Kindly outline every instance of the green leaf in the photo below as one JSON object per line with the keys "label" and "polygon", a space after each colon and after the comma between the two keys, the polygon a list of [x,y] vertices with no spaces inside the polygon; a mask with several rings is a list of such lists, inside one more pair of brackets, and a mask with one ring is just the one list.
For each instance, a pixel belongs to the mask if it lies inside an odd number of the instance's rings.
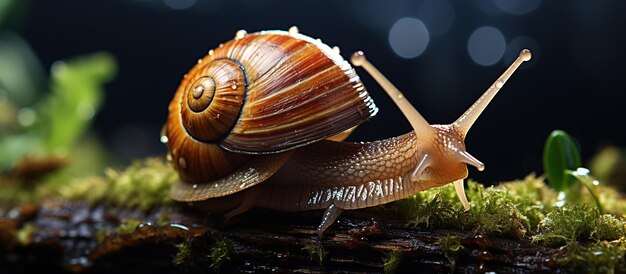
{"label": "green leaf", "polygon": [[51,95],[40,105],[38,110],[45,121],[42,125],[47,133],[47,147],[48,152],[69,151],[78,139],[87,129],[92,119],[101,106],[103,101],[105,91],[103,85],[111,80],[117,72],[117,66],[114,57],[107,53],[96,53],[54,63],[51,69]]}
{"label": "green leaf", "polygon": [[547,176],[547,179],[550,186],[557,191],[562,191],[570,187],[575,182],[576,178],[566,175],[568,170],[575,170],[582,165],[581,160],[580,152],[575,142],[565,131],[559,130],[554,130],[549,136],[545,144],[543,158],[544,171]]}
{"label": "green leaf", "polygon": [[18,35],[12,32],[6,31],[0,31],[0,95],[9,101],[14,103],[19,106],[30,106],[37,101],[39,94],[47,92],[45,72],[35,54],[27,43]]}

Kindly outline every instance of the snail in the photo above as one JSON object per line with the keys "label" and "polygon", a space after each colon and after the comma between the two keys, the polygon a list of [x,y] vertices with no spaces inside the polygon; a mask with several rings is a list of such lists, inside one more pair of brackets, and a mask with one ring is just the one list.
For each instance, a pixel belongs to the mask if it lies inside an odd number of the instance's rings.
{"label": "snail", "polygon": [[181,178],[172,188],[170,194],[173,200],[192,203],[212,212],[224,213],[227,219],[256,207],[285,211],[325,210],[317,232],[319,236],[334,222],[343,211],[374,206],[405,198],[427,189],[452,183],[466,212],[470,207],[464,192],[463,180],[468,176],[468,164],[482,171],[485,165],[466,151],[464,141],[469,130],[481,113],[521,63],[531,59],[531,51],[523,50],[514,62],[460,118],[448,125],[430,125],[394,86],[359,51],[351,56],[353,66],[364,68],[388,94],[410,122],[413,130],[403,135],[373,142],[350,143],[343,141],[356,127],[376,114],[378,110],[353,68],[340,56],[338,48],[331,48],[320,41],[299,33],[294,26],[287,31],[263,31],[249,34],[242,30],[237,32],[234,39],[211,51],[186,74],[169,106],[168,118],[162,133],[162,141],[168,144],[168,157]]}

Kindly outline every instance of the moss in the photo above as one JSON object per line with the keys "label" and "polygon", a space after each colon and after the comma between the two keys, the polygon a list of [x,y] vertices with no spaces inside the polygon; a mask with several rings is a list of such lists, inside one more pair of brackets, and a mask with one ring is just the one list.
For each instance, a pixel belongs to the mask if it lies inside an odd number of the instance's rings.
{"label": "moss", "polygon": [[101,229],[96,232],[95,238],[98,244],[102,243],[106,238],[108,235],[108,231],[105,229]]}
{"label": "moss", "polygon": [[531,227],[536,227],[545,216],[545,214],[553,208],[552,204],[556,201],[557,194],[545,185],[543,178],[538,178],[532,174],[523,179],[500,184],[496,188],[507,192],[513,204],[528,220]]}
{"label": "moss", "polygon": [[557,208],[548,214],[539,224],[537,230],[538,234],[533,237],[533,241],[538,241],[548,245],[562,245],[568,242],[572,242],[578,239],[589,239],[591,231],[591,225],[599,215],[597,209],[584,205],[575,204]]}
{"label": "moss", "polygon": [[210,267],[217,271],[225,262],[230,261],[230,255],[232,251],[233,246],[231,241],[226,238],[222,238],[214,243],[210,250],[210,254],[211,262]]}
{"label": "moss", "polygon": [[444,253],[444,255],[450,264],[450,268],[452,273],[455,271],[456,265],[456,260],[458,252],[462,250],[463,247],[459,238],[454,236],[449,235],[440,239],[438,242],[440,246]]}
{"label": "moss", "polygon": [[196,268],[198,263],[197,260],[202,260],[202,259],[206,260],[206,256],[198,256],[200,257],[193,256],[192,246],[196,240],[192,239],[188,239],[183,242],[176,245],[177,249],[177,252],[174,257],[172,262],[181,270],[184,272],[189,272]]}
{"label": "moss", "polygon": [[157,225],[163,226],[164,225],[169,225],[170,223],[170,218],[168,212],[164,211],[161,211],[159,214],[158,220],[157,221]]}
{"label": "moss", "polygon": [[538,241],[548,245],[561,245],[579,240],[585,241],[590,240],[613,240],[624,236],[626,232],[623,220],[609,214],[600,214],[596,208],[586,205],[573,204],[558,208],[548,214],[544,220],[540,223],[537,229],[537,234],[533,238],[534,241]]}
{"label": "moss", "polygon": [[392,251],[388,253],[387,253],[385,257],[383,259],[383,265],[384,273],[395,273],[400,265],[402,261],[402,253],[399,251]]}
{"label": "moss", "polygon": [[529,218],[523,214],[518,207],[520,203],[515,203],[515,199],[506,191],[494,187],[486,189],[480,185],[474,183],[469,185],[469,190],[474,193],[474,198],[471,203],[472,209],[465,214],[461,215],[460,223],[464,227],[472,228],[479,233],[484,234],[491,234],[513,236],[520,238],[526,235],[530,228]]}
{"label": "moss", "polygon": [[531,176],[524,180],[495,187],[486,188],[479,184],[471,181],[467,183],[467,195],[472,207],[469,212],[464,212],[461,204],[458,200],[454,187],[449,185],[420,192],[414,197],[397,202],[386,208],[390,213],[405,219],[410,225],[423,226],[430,228],[456,228],[466,230],[474,230],[479,233],[524,237],[534,225],[538,224],[543,218],[547,208],[539,199],[553,194],[537,185],[541,180]]}
{"label": "moss", "polygon": [[581,204],[569,204],[564,207],[554,207],[558,197],[552,190],[546,187],[543,178],[538,178],[531,174],[524,179],[500,184],[494,187],[487,187],[468,180],[466,192],[471,205],[470,212],[464,212],[452,184],[423,191],[413,197],[399,201],[384,207],[387,213],[405,220],[410,225],[431,228],[454,228],[464,230],[473,230],[479,233],[521,238],[532,235],[534,241],[550,245],[558,245],[576,239],[589,240],[615,239],[625,234],[624,220],[615,216],[615,210],[625,206],[617,193],[608,188],[598,187],[600,200],[612,214],[600,215],[597,210],[583,204],[592,204],[591,198],[584,194],[581,197]]}
{"label": "moss", "polygon": [[213,245],[208,245],[209,241],[206,239],[197,239],[188,239],[182,243],[177,245],[178,250],[173,259],[173,263],[183,272],[206,272],[206,268],[212,268],[215,272],[219,271],[222,266],[225,262],[230,261],[230,256],[232,252],[233,246],[232,242],[228,238],[223,238],[213,243]]}
{"label": "moss", "polygon": [[176,172],[160,158],[150,158],[137,161],[122,171],[107,169],[104,176],[93,176],[60,181],[53,179],[35,184],[27,184],[12,177],[0,178],[0,202],[17,203],[31,202],[46,197],[61,197],[68,200],[84,200],[92,204],[104,203],[109,205],[146,210],[166,204],[170,202],[168,194],[171,187],[178,179]]}
{"label": "moss", "polygon": [[310,261],[316,260],[319,264],[321,266],[326,257],[328,252],[326,250],[319,242],[310,242],[305,245],[302,249],[308,252],[310,256]]}
{"label": "moss", "polygon": [[3,191],[0,191],[0,202],[5,203],[16,204],[28,202],[34,200],[33,187],[32,185],[29,185],[24,182],[20,181],[13,177],[4,176],[0,175],[0,189]]}
{"label": "moss", "polygon": [[423,226],[428,228],[455,227],[458,223],[459,214],[462,212],[462,206],[458,201],[453,187],[444,186],[439,188],[431,189],[421,192],[412,197],[394,202],[381,207],[388,216],[394,216],[406,221],[407,225],[418,226]]}
{"label": "moss", "polygon": [[141,220],[135,219],[126,219],[126,220],[114,229],[114,233],[118,235],[121,235],[133,233],[139,225],[140,223],[141,225]]}
{"label": "moss", "polygon": [[448,199],[442,198],[443,193],[438,193],[431,198],[425,199],[421,202],[417,200],[410,200],[413,204],[413,208],[409,211],[411,215],[409,221],[411,223],[418,226],[421,225],[432,228],[437,227],[454,226],[454,223],[458,216],[460,209],[454,207],[457,207],[450,203]]}
{"label": "moss", "polygon": [[619,219],[615,216],[608,214],[603,214],[596,219],[595,224],[592,228],[590,235],[591,238],[597,240],[612,240],[617,239],[626,235],[626,231],[625,224],[624,220]]}
{"label": "moss", "polygon": [[32,241],[32,236],[37,228],[31,223],[27,223],[22,226],[22,227],[17,233],[17,238],[18,242],[22,245],[27,245],[31,243]]}
{"label": "moss", "polygon": [[600,241],[589,245],[585,245],[578,242],[570,242],[566,247],[562,249],[557,259],[561,265],[576,273],[626,273],[626,240],[624,237],[614,241]]}
{"label": "moss", "polygon": [[137,208],[146,210],[169,203],[169,190],[178,177],[175,171],[161,159],[155,158],[149,158],[142,161],[137,161],[123,171],[118,171],[111,169],[105,170],[105,177],[92,177],[75,179],[57,188],[49,188],[43,187],[39,189],[39,196],[60,196],[66,199],[75,200],[87,200],[90,204],[105,203],[111,205],[129,208]]}

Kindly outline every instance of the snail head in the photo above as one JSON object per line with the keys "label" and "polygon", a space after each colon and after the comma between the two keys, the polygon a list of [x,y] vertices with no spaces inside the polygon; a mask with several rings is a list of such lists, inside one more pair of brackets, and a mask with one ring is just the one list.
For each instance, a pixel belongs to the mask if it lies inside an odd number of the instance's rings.
{"label": "snail head", "polygon": [[463,190],[462,181],[468,174],[467,165],[472,165],[480,171],[484,170],[485,165],[466,150],[464,141],[468,131],[489,103],[510,77],[523,62],[531,59],[531,52],[525,49],[520,52],[519,56],[499,78],[490,86],[478,100],[453,123],[446,125],[431,125],[426,120],[410,103],[398,89],[366,59],[364,53],[359,51],[353,54],[351,61],[355,66],[361,66],[373,77],[392,99],[410,122],[416,136],[420,160],[414,170],[410,175],[411,180],[415,182],[425,181],[429,184],[426,188],[438,186],[454,182],[460,199],[468,210],[469,206]]}

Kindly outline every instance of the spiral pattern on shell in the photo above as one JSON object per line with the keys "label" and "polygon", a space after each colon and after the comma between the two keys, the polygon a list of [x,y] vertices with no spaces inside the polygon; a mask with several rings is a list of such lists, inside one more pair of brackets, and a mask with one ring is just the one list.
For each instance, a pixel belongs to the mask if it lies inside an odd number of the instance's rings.
{"label": "spiral pattern on shell", "polygon": [[248,84],[244,69],[237,61],[228,59],[218,59],[209,62],[203,66],[185,83],[183,104],[188,104],[181,108],[181,116],[185,130],[194,138],[202,142],[213,142],[225,136],[236,122],[241,111]]}
{"label": "spiral pattern on shell", "polygon": [[[222,196],[238,190],[224,190],[223,184],[218,187],[217,179],[228,175],[264,154],[276,154],[327,138],[358,125],[374,115],[377,109],[352,67],[336,52],[326,45],[305,35],[281,31],[266,31],[243,35],[239,32],[236,38],[211,51],[188,72],[170,104],[166,131],[170,155],[183,183],[192,184],[215,185],[215,194],[202,194],[208,197]],[[277,167],[267,169],[275,172]],[[282,165],[283,161],[275,161]]]}

